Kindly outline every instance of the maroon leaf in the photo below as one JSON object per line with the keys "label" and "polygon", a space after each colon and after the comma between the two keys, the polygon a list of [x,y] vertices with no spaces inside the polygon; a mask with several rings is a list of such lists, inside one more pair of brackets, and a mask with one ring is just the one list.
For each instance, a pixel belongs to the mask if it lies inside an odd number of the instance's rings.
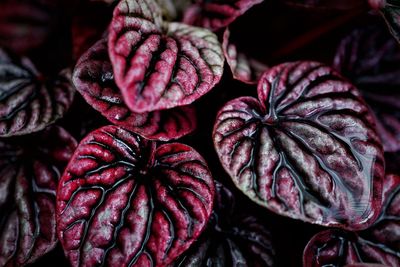
{"label": "maroon leaf", "polygon": [[214,144],[221,163],[236,185],[240,189],[255,202],[279,214],[304,221],[327,226],[335,226],[354,230],[366,228],[374,221],[380,210],[382,181],[384,173],[383,153],[380,142],[375,130],[374,118],[361,98],[358,90],[346,81],[330,68],[316,62],[296,62],[282,64],[270,69],[262,76],[258,85],[258,100],[251,97],[241,97],[228,102],[218,113],[213,134]]}
{"label": "maroon leaf", "polygon": [[274,266],[273,260],[275,253],[271,243],[271,238],[270,234],[260,220],[253,216],[235,214],[234,211],[238,212],[234,204],[234,197],[231,191],[219,183],[216,183],[216,196],[215,205],[212,218],[209,223],[208,230],[204,232],[197,242],[172,265],[178,267],[223,266],[242,266],[263,267]]}
{"label": "maroon leaf", "polygon": [[71,73],[68,69],[63,70],[57,77],[47,80],[37,72],[35,68],[29,60],[25,58],[19,59],[10,54],[0,49],[0,136],[3,137],[17,135],[23,135],[41,130],[63,116],[72,102],[75,91],[70,80]]}
{"label": "maroon leaf", "polygon": [[73,77],[74,83],[77,89],[91,106],[102,113],[111,122],[141,135],[149,139],[165,141],[178,138],[191,132],[196,128],[196,117],[194,107],[180,107],[167,110],[155,111],[148,113],[135,113],[130,111],[123,101],[121,94],[114,81],[114,75],[107,51],[107,40],[101,40],[94,45],[79,61],[75,69]]}
{"label": "maroon leaf", "polygon": [[215,31],[227,26],[253,6],[264,1],[262,0],[196,0],[185,12],[183,21],[188,24],[193,25],[204,27]]}
{"label": "maroon leaf", "polygon": [[55,217],[56,189],[60,174],[66,165],[76,146],[76,142],[63,128],[53,127],[41,133],[18,139],[0,140],[0,266],[23,266],[34,261],[53,249],[57,242]]}
{"label": "maroon leaf", "polygon": [[400,204],[400,176],[388,175],[385,180],[383,193],[384,199],[384,203],[382,211],[379,217],[372,227],[359,233],[352,233],[336,230],[328,230],[319,233],[312,238],[305,249],[303,261],[305,266],[340,266],[359,262],[372,263],[378,263],[395,267],[400,265]]}
{"label": "maroon leaf", "polygon": [[201,233],[208,220],[212,210],[214,191],[212,177],[203,158],[190,147],[179,143],[166,144],[156,148],[155,143],[115,126],[105,126],[91,133],[80,143],[61,180],[57,195],[57,216],[59,237],[68,258],[73,266],[165,266],[182,254]]}
{"label": "maroon leaf", "polygon": [[240,52],[234,43],[230,39],[230,31],[228,27],[224,32],[223,39],[223,51],[228,64],[233,74],[233,78],[248,84],[256,84],[262,74],[268,67],[262,63],[252,58],[245,54]]}
{"label": "maroon leaf", "polygon": [[38,0],[33,1],[9,0],[3,0],[0,4],[0,46],[5,47],[19,53],[24,53],[43,44],[51,30],[51,26],[55,23],[52,20],[52,13],[54,13],[54,4],[48,1]]}
{"label": "maroon leaf", "polygon": [[390,152],[400,151],[400,102],[399,104],[400,94],[398,88],[400,85],[400,49],[397,42],[386,32],[384,28],[375,25],[373,26],[360,28],[355,30],[340,43],[334,61],[334,67],[347,77],[362,91],[367,103],[371,106],[377,117],[377,129],[383,143],[385,151]]}
{"label": "maroon leaf", "polygon": [[188,105],[212,89],[222,76],[224,59],[221,47],[215,34],[205,29],[194,27],[179,23],[169,23],[162,21],[161,10],[154,0],[122,0],[114,11],[114,16],[110,28],[108,45],[110,57],[113,67],[116,83],[120,89],[127,105],[132,111],[140,113],[163,109],[168,109],[178,106]]}

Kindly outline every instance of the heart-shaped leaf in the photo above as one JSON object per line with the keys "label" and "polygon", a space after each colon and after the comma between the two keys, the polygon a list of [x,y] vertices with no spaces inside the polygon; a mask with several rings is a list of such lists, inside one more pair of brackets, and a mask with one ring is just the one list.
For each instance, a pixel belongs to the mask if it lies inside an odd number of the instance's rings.
{"label": "heart-shaped leaf", "polygon": [[262,0],[196,0],[192,5],[188,7],[184,14],[183,21],[188,24],[193,25],[204,27],[216,31],[227,26],[253,6],[264,1]]}
{"label": "heart-shaped leaf", "polygon": [[53,249],[57,242],[55,213],[56,197],[56,189],[60,176],[63,170],[76,147],[76,142],[63,128],[53,127],[43,132],[26,137],[15,139],[0,140],[0,266],[23,266],[34,261]]}
{"label": "heart-shaped leaf", "polygon": [[373,226],[366,230],[356,233],[352,233],[336,230],[328,230],[319,233],[312,238],[305,249],[303,258],[304,266],[341,266],[348,264],[359,262],[372,263],[378,263],[393,267],[400,266],[400,177],[395,175],[389,175],[385,178],[383,193],[384,204],[381,214]]}
{"label": "heart-shaped leaf", "polygon": [[328,226],[335,226],[354,230],[367,228],[374,220],[380,211],[382,181],[384,174],[384,165],[382,148],[376,132],[374,118],[360,96],[359,91],[330,68],[316,62],[296,62],[282,64],[268,70],[261,78],[258,87],[258,100],[251,97],[241,97],[228,102],[218,113],[213,134],[214,144],[221,163],[238,188],[255,202],[279,214],[317,224]]}
{"label": "heart-shaped leaf", "polygon": [[203,158],[191,148],[183,144],[175,143],[162,145],[156,148],[155,143],[141,138],[141,137],[116,126],[105,126],[91,133],[80,143],[60,182],[57,195],[58,234],[66,255],[73,266],[166,266],[183,253],[202,232],[212,211],[214,188],[212,177]]}
{"label": "heart-shaped leaf", "polygon": [[75,90],[71,81],[71,72],[67,69],[63,70],[58,76],[50,79],[46,79],[37,72],[35,68],[29,60],[25,58],[19,59],[8,53],[0,49],[0,137],[29,134],[43,129],[47,126],[63,116],[72,102]]}
{"label": "heart-shaped leaf", "polygon": [[385,25],[375,25],[367,27],[363,27],[355,30],[340,43],[334,61],[334,67],[353,82],[361,91],[367,103],[371,106],[377,117],[377,129],[382,141],[385,152],[395,152],[400,150],[400,101],[400,93],[398,89],[400,85],[400,50],[399,45],[383,27]]}
{"label": "heart-shaped leaf", "polygon": [[223,39],[223,49],[225,57],[233,75],[233,78],[248,84],[253,84],[257,83],[260,77],[263,73],[268,67],[262,63],[250,57],[244,53],[240,52],[234,43],[230,39],[230,31],[228,27],[224,32]]}
{"label": "heart-shaped leaf", "polygon": [[274,266],[274,257],[275,253],[272,245],[270,233],[259,219],[253,216],[235,214],[238,210],[235,205],[233,193],[227,188],[216,181],[216,191],[214,211],[207,230],[202,235],[197,242],[172,265],[178,267],[226,266],[242,266],[263,267]]}
{"label": "heart-shaped leaf", "polygon": [[111,122],[141,135],[149,139],[165,141],[178,138],[191,132],[196,128],[196,117],[194,107],[179,107],[167,110],[155,111],[147,113],[135,113],[130,111],[123,101],[122,96],[114,81],[114,75],[107,51],[107,40],[100,40],[84,55],[80,59],[74,71],[73,80],[77,89],[91,106],[102,113]]}
{"label": "heart-shaped leaf", "polygon": [[140,113],[164,109],[168,109],[178,106],[188,105],[212,89],[221,78],[224,60],[222,49],[215,34],[205,29],[194,27],[179,23],[168,23],[163,21],[161,10],[154,0],[122,0],[115,9],[113,18],[109,31],[108,49],[114,72],[116,83],[120,89],[127,105],[132,111]]}

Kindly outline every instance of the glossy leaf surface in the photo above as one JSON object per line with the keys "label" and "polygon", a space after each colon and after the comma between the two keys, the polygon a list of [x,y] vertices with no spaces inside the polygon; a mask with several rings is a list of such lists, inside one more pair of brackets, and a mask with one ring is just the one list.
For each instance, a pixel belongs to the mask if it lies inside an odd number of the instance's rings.
{"label": "glossy leaf surface", "polygon": [[371,228],[357,233],[352,233],[335,230],[329,230],[321,232],[314,236],[308,244],[304,252],[304,266],[340,266],[359,262],[372,263],[377,263],[395,267],[400,265],[400,213],[399,209],[400,205],[400,176],[388,175],[385,180],[384,189],[384,205],[381,213],[378,219]]}
{"label": "glossy leaf surface", "polygon": [[26,137],[19,137],[19,139],[0,139],[0,266],[23,266],[36,260],[53,249],[57,243],[55,211],[56,199],[56,189],[60,176],[77,145],[75,140],[62,128],[55,127],[47,129],[43,132]]}
{"label": "glossy leaf surface", "polygon": [[381,190],[384,173],[383,153],[379,138],[376,134],[374,117],[360,96],[359,91],[330,68],[316,62],[296,62],[281,64],[265,72],[258,84],[258,100],[251,97],[241,97],[228,102],[218,113],[213,133],[214,145],[222,165],[240,190],[257,203],[279,214],[304,221],[327,226],[335,226],[354,230],[366,228],[372,223],[380,211],[381,203]]}
{"label": "glossy leaf surface", "polygon": [[127,105],[132,111],[140,113],[164,109],[168,109],[178,106],[188,105],[212,89],[222,76],[224,59],[222,50],[216,35],[205,29],[190,26],[180,23],[163,22],[161,9],[154,0],[123,0],[115,7],[113,19],[109,29],[108,49],[114,72],[116,83],[120,89]]}
{"label": "glossy leaf surface", "polygon": [[107,52],[107,40],[100,40],[86,53],[80,59],[75,69],[73,77],[74,83],[77,89],[91,106],[100,112],[110,121],[115,124],[137,133],[149,139],[165,141],[178,138],[191,132],[196,128],[196,120],[195,109],[192,107],[178,107],[173,109],[149,112],[147,113],[134,113],[127,107],[117,86],[115,83],[113,70]]}
{"label": "glossy leaf surface", "polygon": [[75,90],[72,85],[70,70],[66,69],[61,72],[57,77],[47,79],[37,72],[37,71],[30,61],[26,58],[19,59],[3,50],[0,49],[0,137],[29,134],[43,129],[47,126],[63,116],[72,102]]}
{"label": "glossy leaf surface", "polygon": [[211,175],[203,158],[190,147],[177,143],[165,144],[158,147],[152,142],[116,126],[105,126],[91,133],[80,143],[61,180],[57,196],[58,233],[65,252],[72,266],[166,266],[183,253],[202,232],[211,214],[214,194],[214,187]]}

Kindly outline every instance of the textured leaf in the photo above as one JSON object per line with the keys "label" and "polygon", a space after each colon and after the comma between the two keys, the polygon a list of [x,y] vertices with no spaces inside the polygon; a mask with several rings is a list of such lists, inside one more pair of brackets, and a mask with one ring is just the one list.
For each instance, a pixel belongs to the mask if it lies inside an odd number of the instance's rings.
{"label": "textured leaf", "polygon": [[193,25],[204,27],[215,31],[227,26],[253,6],[264,1],[262,0],[196,0],[185,12],[183,21],[188,24]]}
{"label": "textured leaf", "polygon": [[375,121],[361,97],[359,91],[331,69],[316,62],[295,62],[282,64],[270,69],[262,76],[258,85],[258,100],[251,97],[241,97],[228,102],[218,113],[213,134],[214,144],[221,163],[236,185],[240,189],[255,202],[279,214],[304,221],[327,226],[335,226],[354,230],[368,227],[374,220],[380,210],[382,181],[384,173],[383,153],[380,142],[375,130]]}
{"label": "textured leaf", "polygon": [[363,27],[355,30],[340,43],[334,61],[334,67],[347,77],[360,89],[367,103],[371,106],[377,117],[377,129],[383,143],[384,150],[388,152],[400,151],[400,93],[398,89],[400,85],[400,51],[399,44],[387,33],[383,27],[375,25],[368,27]]}
{"label": "textured leaf", "polygon": [[215,205],[212,218],[209,223],[208,230],[204,232],[197,242],[184,254],[175,262],[173,266],[178,267],[226,266],[242,266],[263,267],[274,266],[273,258],[275,253],[271,243],[271,236],[260,220],[253,216],[235,214],[234,211],[238,211],[235,206],[233,193],[220,183],[216,183],[216,196]]}
{"label": "textured leaf", "polygon": [[71,74],[68,69],[63,70],[57,77],[47,80],[40,75],[30,61],[26,58],[18,59],[11,55],[0,49],[0,136],[3,137],[17,135],[23,135],[41,130],[63,116],[72,102],[75,89],[73,87],[70,79]]}
{"label": "textured leaf", "polygon": [[154,143],[116,126],[105,126],[91,133],[80,143],[61,180],[57,196],[58,233],[65,252],[72,266],[165,266],[183,253],[202,232],[212,211],[214,188],[211,175],[203,158],[190,147],[179,143],[166,144],[156,148]]}
{"label": "textured leaf", "polygon": [[183,11],[187,9],[191,2],[191,0],[156,0],[156,1],[159,5],[161,8],[163,17],[167,20],[170,21],[175,20],[179,20],[182,16]]}
{"label": "textured leaf", "polygon": [[0,3],[0,46],[5,47],[19,53],[24,53],[43,44],[51,31],[51,27],[54,23],[52,20],[52,12],[54,12],[51,2],[38,0],[31,1],[15,0],[2,0]]}
{"label": "textured leaf", "polygon": [[141,113],[155,110],[166,109],[189,104],[209,91],[221,78],[224,60],[222,50],[216,36],[208,30],[177,23],[167,23],[162,21],[160,7],[152,0],[124,0],[119,3],[114,12],[113,20],[110,27],[109,42],[109,53],[115,75],[115,81],[121,91],[127,105],[132,111]]}
{"label": "textured leaf", "polygon": [[352,233],[336,230],[328,230],[319,233],[312,238],[305,249],[304,254],[304,266],[341,266],[358,262],[373,263],[378,263],[393,267],[400,266],[400,176],[388,175],[385,180],[383,193],[384,197],[384,205],[381,213],[379,217],[372,227],[359,233]]}
{"label": "textured leaf", "polygon": [[235,79],[246,83],[253,84],[257,83],[258,80],[262,74],[268,67],[262,63],[250,57],[245,54],[240,52],[234,43],[230,39],[230,31],[228,27],[224,32],[223,39],[223,45],[222,45],[225,57]]}
{"label": "textured leaf", "polygon": [[107,40],[101,40],[96,43],[79,61],[75,69],[73,80],[77,89],[91,106],[102,113],[108,120],[117,125],[137,133],[149,139],[160,140],[164,141],[181,137],[193,131],[196,126],[196,119],[194,107],[179,107],[167,110],[155,111],[148,113],[135,113],[130,111],[123,101],[122,96],[114,81],[114,75],[107,51]]}
{"label": "textured leaf", "polygon": [[76,146],[76,141],[62,128],[54,127],[25,138],[0,140],[0,266],[23,266],[34,261],[54,248],[57,242],[55,217],[56,189],[60,174],[66,165]]}

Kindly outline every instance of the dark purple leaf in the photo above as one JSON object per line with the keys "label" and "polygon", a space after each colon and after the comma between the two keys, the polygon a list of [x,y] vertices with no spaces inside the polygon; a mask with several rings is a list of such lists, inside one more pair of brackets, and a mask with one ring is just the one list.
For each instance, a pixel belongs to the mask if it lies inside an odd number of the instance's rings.
{"label": "dark purple leaf", "polygon": [[115,126],[105,126],[91,133],[80,143],[61,180],[57,195],[57,216],[59,237],[65,252],[73,266],[166,266],[183,253],[202,232],[211,214],[214,194],[213,180],[204,160],[196,151],[186,145],[175,143],[162,145],[156,148],[155,143]]}
{"label": "dark purple leaf", "polygon": [[335,226],[353,230],[366,228],[374,221],[380,210],[381,204],[381,189],[384,172],[384,165],[382,148],[376,132],[374,118],[360,96],[359,91],[330,68],[316,62],[296,62],[282,64],[268,70],[261,78],[258,87],[258,100],[251,97],[241,97],[228,102],[218,113],[213,134],[214,144],[221,163],[236,185],[241,190],[253,201],[279,214],[304,221],[327,226]]}
{"label": "dark purple leaf", "polygon": [[371,106],[377,117],[377,129],[383,143],[384,150],[388,152],[400,151],[400,91],[398,90],[400,85],[400,48],[398,43],[387,33],[383,27],[375,25],[373,26],[360,28],[355,30],[340,43],[334,61],[334,67],[351,80],[361,91],[367,103]]}
{"label": "dark purple leaf", "polygon": [[235,44],[230,39],[230,31],[228,27],[224,32],[223,39],[223,45],[222,45],[225,57],[233,75],[233,78],[246,83],[250,84],[254,84],[258,82],[258,80],[262,74],[268,67],[262,63],[258,61],[239,51]]}
{"label": "dark purple leaf", "polygon": [[55,212],[56,196],[56,188],[62,172],[76,147],[76,141],[64,130],[58,127],[54,127],[33,135],[17,139],[0,139],[0,266],[23,266],[36,260],[54,248],[57,242]]}
{"label": "dark purple leaf", "polygon": [[36,0],[32,1],[10,0],[2,0],[0,4],[0,46],[9,48],[18,53],[24,53],[43,44],[51,31],[51,28],[54,23],[52,13],[54,13],[54,4],[52,3],[57,1]]}
{"label": "dark purple leaf", "polygon": [[235,214],[234,212],[238,212],[234,203],[234,197],[231,191],[219,183],[216,183],[216,198],[214,204],[214,210],[208,228],[191,248],[176,261],[173,266],[178,267],[226,266],[242,266],[263,267],[274,266],[273,258],[275,253],[271,243],[271,237],[269,232],[258,218],[252,216]]}
{"label": "dark purple leaf", "polygon": [[109,53],[115,76],[116,83],[120,89],[127,105],[132,111],[140,113],[163,109],[168,109],[178,106],[188,105],[212,89],[221,78],[224,60],[222,49],[215,34],[205,29],[194,27],[179,23],[168,23],[163,21],[161,10],[154,0],[122,0],[114,11],[114,16],[110,26],[109,41]]}
{"label": "dark purple leaf", "polygon": [[75,85],[77,89],[91,106],[102,113],[111,122],[141,135],[149,139],[164,141],[181,137],[193,131],[196,127],[196,117],[194,107],[179,107],[171,109],[151,112],[147,113],[135,113],[130,111],[123,101],[122,96],[114,81],[114,75],[107,51],[107,40],[101,40],[94,45],[78,62],[74,72],[73,79]]}
{"label": "dark purple leaf", "polygon": [[384,203],[382,211],[376,222],[369,229],[356,233],[352,233],[336,230],[328,230],[319,233],[312,238],[305,249],[304,254],[304,266],[341,266],[358,262],[373,263],[378,263],[393,267],[400,267],[400,176],[388,175],[385,180],[384,184],[383,195]]}
{"label": "dark purple leaf", "polygon": [[70,78],[72,73],[67,69],[63,70],[57,77],[47,79],[37,72],[35,68],[27,58],[20,59],[13,56],[0,49],[0,137],[29,134],[43,129],[47,126],[63,116],[72,102],[75,90],[72,85]]}
{"label": "dark purple leaf", "polygon": [[190,6],[189,6],[185,12],[183,21],[188,24],[193,25],[204,27],[216,31],[227,26],[253,6],[264,1],[262,0],[197,0]]}

